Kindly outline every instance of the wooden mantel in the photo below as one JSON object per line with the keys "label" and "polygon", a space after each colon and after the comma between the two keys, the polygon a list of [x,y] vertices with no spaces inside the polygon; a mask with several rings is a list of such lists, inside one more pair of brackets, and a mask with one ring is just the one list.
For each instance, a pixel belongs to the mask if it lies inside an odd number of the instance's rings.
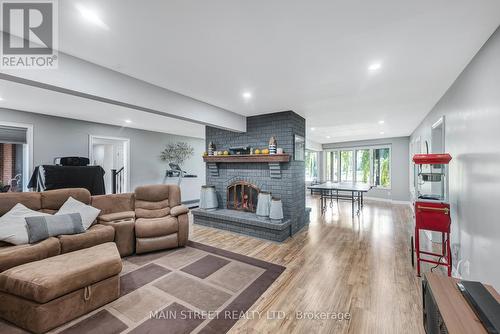
{"label": "wooden mantel", "polygon": [[214,176],[218,176],[219,173],[218,168],[218,163],[268,163],[270,171],[270,178],[281,178],[281,163],[286,163],[290,161],[290,154],[254,154],[252,155],[226,155],[208,156],[204,156],[203,159],[207,164],[210,175]]}
{"label": "wooden mantel", "polygon": [[260,163],[264,162],[271,163],[275,163],[290,162],[290,154],[254,154],[252,155],[226,155],[208,156],[204,156],[203,158],[205,162],[212,162],[217,163],[221,162],[226,163]]}

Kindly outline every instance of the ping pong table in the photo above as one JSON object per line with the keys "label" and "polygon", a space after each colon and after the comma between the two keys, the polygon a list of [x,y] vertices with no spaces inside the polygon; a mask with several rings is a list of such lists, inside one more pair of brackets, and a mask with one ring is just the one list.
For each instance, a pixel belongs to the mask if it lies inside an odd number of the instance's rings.
{"label": "ping pong table", "polygon": [[358,216],[363,206],[363,195],[371,189],[370,185],[365,183],[343,182],[327,182],[325,183],[309,186],[308,189],[313,190],[320,193],[321,212],[323,215],[327,208],[327,201],[330,200],[330,207],[332,207],[334,198],[337,202],[340,200],[350,200],[352,204],[352,216],[354,216],[355,206],[357,202],[357,209],[356,213]]}

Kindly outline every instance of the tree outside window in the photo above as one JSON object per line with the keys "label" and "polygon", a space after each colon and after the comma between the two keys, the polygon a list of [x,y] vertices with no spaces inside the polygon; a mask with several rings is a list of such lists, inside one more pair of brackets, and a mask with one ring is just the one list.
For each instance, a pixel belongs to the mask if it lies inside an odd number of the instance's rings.
{"label": "tree outside window", "polygon": [[379,149],[374,149],[374,159],[373,163],[374,171],[374,185],[388,188],[391,184],[390,177],[390,148],[381,148]]}
{"label": "tree outside window", "polygon": [[370,150],[368,149],[363,149],[361,150],[356,150],[356,182],[370,183]]}
{"label": "tree outside window", "polygon": [[306,173],[305,177],[306,181],[313,181],[318,180],[318,173],[319,175],[318,166],[318,152],[311,151],[307,150],[305,154],[305,173]]}
{"label": "tree outside window", "polygon": [[341,151],[340,153],[341,169],[341,181],[344,182],[349,182],[353,181],[353,152],[354,151],[351,150],[347,151]]}

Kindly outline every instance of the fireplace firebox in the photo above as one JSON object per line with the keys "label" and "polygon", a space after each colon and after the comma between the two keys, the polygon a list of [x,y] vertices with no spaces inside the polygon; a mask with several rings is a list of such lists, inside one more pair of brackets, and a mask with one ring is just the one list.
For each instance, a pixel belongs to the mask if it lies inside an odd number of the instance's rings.
{"label": "fireplace firebox", "polygon": [[230,209],[249,212],[256,212],[258,193],[259,195],[260,190],[258,187],[248,182],[243,181],[239,181],[233,183],[227,187],[227,208]]}

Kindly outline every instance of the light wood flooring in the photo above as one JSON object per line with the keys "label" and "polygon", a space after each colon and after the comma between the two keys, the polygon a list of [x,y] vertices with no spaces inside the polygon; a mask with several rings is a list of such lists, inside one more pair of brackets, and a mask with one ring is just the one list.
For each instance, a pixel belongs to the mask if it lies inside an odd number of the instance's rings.
{"label": "light wood flooring", "polygon": [[[411,265],[409,243],[412,215],[410,206],[367,200],[361,216],[352,219],[349,202],[341,202],[339,208],[335,205],[322,217],[319,213],[319,201],[317,197],[307,196],[307,206],[312,208],[310,225],[284,243],[277,243],[192,224],[190,239],[199,242],[286,266],[286,270],[252,307],[247,319],[242,319],[231,329],[230,333],[422,333],[420,281]],[[332,317],[334,313],[350,313],[351,319],[342,321],[321,319],[309,320],[297,319],[297,311],[318,315]]]}

